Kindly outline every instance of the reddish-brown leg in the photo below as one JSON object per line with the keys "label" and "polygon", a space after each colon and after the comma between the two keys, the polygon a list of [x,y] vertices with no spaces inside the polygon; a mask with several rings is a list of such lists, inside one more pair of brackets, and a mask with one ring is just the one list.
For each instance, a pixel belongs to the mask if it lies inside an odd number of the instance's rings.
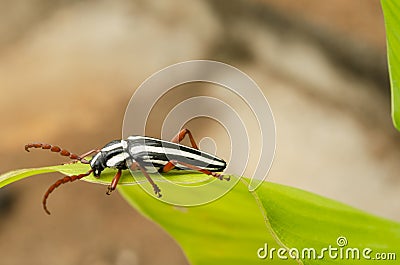
{"label": "reddish-brown leg", "polygon": [[173,163],[169,161],[169,162],[157,171],[160,173],[164,173],[168,172],[174,168],[175,168],[175,165]]}
{"label": "reddish-brown leg", "polygon": [[89,175],[94,171],[92,169],[87,172],[83,174],[76,175],[70,176],[66,176],[56,181],[54,184],[50,186],[44,195],[42,203],[43,203],[43,207],[46,213],[50,215],[50,211],[47,208],[47,207],[46,203],[49,196],[54,190],[56,188],[63,184],[68,182],[72,182],[76,180],[80,179]]}
{"label": "reddish-brown leg", "polygon": [[[156,185],[152,179],[146,171],[140,164],[136,162],[136,163],[131,164],[135,166],[135,170],[136,168],[140,169],[143,174],[150,183],[152,186],[156,195],[159,197],[162,197],[160,188]],[[132,170],[132,165],[131,168]]]}
{"label": "reddish-brown leg", "polygon": [[81,154],[77,160],[81,162],[81,163],[88,164],[90,164],[88,163],[90,162],[85,159],[86,157],[91,155],[96,154],[101,151],[98,149],[93,149],[83,154]]}
{"label": "reddish-brown leg", "polygon": [[82,163],[87,164],[90,162],[86,160],[85,161],[85,157],[96,152],[96,153],[100,150],[92,150],[80,156],[76,154],[70,152],[57,146],[44,143],[30,143],[25,145],[25,149],[28,153],[30,148],[39,148],[52,151],[53,152],[58,153],[62,156],[65,156],[70,158],[71,159],[80,161]]}
{"label": "reddish-brown leg", "polygon": [[122,170],[120,168],[114,177],[106,193],[108,195],[110,195],[112,191],[114,191],[115,190],[118,183],[122,174]]}
{"label": "reddish-brown leg", "polygon": [[76,160],[73,160],[69,162],[64,163],[61,165],[69,164],[73,164],[79,162],[83,163],[84,164],[88,164],[91,162],[85,159],[86,157],[92,155],[92,154],[96,154],[101,151],[98,149],[94,149],[92,150],[91,150],[79,156],[80,158]]}
{"label": "reddish-brown leg", "polygon": [[224,177],[224,175],[204,169],[201,168],[187,163],[175,160],[172,160],[168,162],[167,165],[170,163],[174,165],[179,164],[183,166],[191,169],[194,170],[198,171],[205,174],[210,175],[219,179],[222,180],[224,179],[228,181],[230,180],[230,177]]}
{"label": "reddish-brown leg", "polygon": [[199,149],[191,133],[188,129],[184,128],[186,129],[182,129],[174,138],[172,138],[171,142],[175,143],[179,143],[183,140],[186,135],[188,135],[191,143],[192,147],[196,149]]}
{"label": "reddish-brown leg", "polygon": [[[186,135],[188,135],[191,143],[192,147],[196,149],[199,149],[194,139],[194,138],[189,130],[185,128],[186,129],[182,129],[175,137],[171,139],[171,142],[175,143],[179,143],[183,140]],[[160,173],[165,173],[173,169],[175,166],[172,162],[168,162],[164,167],[159,170]]]}

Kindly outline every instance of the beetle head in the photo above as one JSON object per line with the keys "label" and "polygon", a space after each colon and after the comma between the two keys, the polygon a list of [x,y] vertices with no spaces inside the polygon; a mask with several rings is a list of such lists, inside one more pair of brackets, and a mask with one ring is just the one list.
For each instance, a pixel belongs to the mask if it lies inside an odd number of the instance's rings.
{"label": "beetle head", "polygon": [[98,178],[105,167],[104,166],[104,157],[102,153],[103,152],[98,152],[90,161],[90,165],[93,171],[93,175]]}

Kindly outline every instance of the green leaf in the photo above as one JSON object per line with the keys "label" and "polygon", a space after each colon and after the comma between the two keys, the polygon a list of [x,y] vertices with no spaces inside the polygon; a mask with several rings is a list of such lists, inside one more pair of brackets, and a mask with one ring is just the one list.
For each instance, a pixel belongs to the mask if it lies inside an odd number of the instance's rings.
{"label": "green leaf", "polygon": [[400,2],[396,0],[381,0],[381,4],[383,9],[386,31],[387,39],[387,43],[388,65],[390,78],[391,88],[391,93],[392,117],[394,125],[399,131],[400,129],[400,62]]}
{"label": "green leaf", "polygon": [[[120,192],[128,202],[146,216],[160,225],[172,235],[181,246],[192,264],[256,264],[269,262],[275,264],[297,264],[286,252],[287,260],[278,259],[276,251],[265,260],[257,258],[257,250],[267,244],[269,250],[282,247],[286,249],[297,248],[300,252],[299,259],[304,248],[315,248],[317,257],[323,248],[331,246],[339,248],[336,241],[339,237],[345,237],[349,244],[342,249],[353,248],[359,248],[361,252],[366,247],[373,249],[371,256],[377,253],[400,253],[400,224],[374,216],[326,198],[304,191],[272,183],[264,183],[255,193],[250,193],[247,189],[247,184],[240,182],[237,186],[221,199],[206,205],[186,208],[174,207],[147,196],[137,187],[119,187]],[[302,259],[303,264],[363,264],[367,261],[360,256],[360,260],[348,259],[332,259],[326,254],[325,259]],[[380,264],[393,264],[393,261],[380,261]]]}
{"label": "green leaf", "polygon": [[[336,264],[364,264],[369,261],[362,257],[362,252],[366,247],[371,249],[370,257],[374,258],[377,253],[392,253],[400,255],[400,224],[395,222],[371,215],[338,202],[301,190],[273,183],[264,183],[254,192],[249,192],[245,182],[250,180],[242,178],[232,190],[220,199],[205,205],[193,207],[178,207],[162,202],[147,194],[140,185],[119,185],[118,189],[127,202],[145,216],[159,224],[179,243],[191,264]],[[89,166],[78,164],[12,171],[0,176],[0,187],[15,181],[37,174],[52,172],[60,172],[68,175],[88,172]],[[323,249],[330,246],[341,250],[344,256],[347,250],[357,248],[360,254],[360,259],[330,258],[326,251],[324,258],[318,259]],[[179,174],[175,172],[169,176],[177,181],[194,183],[201,179],[201,174]],[[106,170],[100,179],[89,177],[84,180],[108,185],[116,171]],[[302,250],[315,249],[317,258],[312,259],[308,256],[302,257]],[[132,184],[132,176],[127,172],[122,175],[122,184]],[[347,241],[347,246],[339,247],[336,240],[343,236]],[[378,264],[394,264],[394,260],[380,260]],[[288,250],[294,255],[298,249],[298,259],[290,258]],[[281,247],[280,253],[286,260],[278,258],[278,251]],[[259,258],[257,252],[261,255],[269,254],[263,259]],[[223,185],[216,185],[216,189],[224,189]],[[207,177],[200,181],[208,181]],[[164,192],[169,193],[167,188]]]}
{"label": "green leaf", "polygon": [[[357,248],[361,251],[365,248],[372,248],[371,257],[378,253],[393,253],[400,254],[400,224],[389,220],[374,216],[341,203],[301,190],[281,185],[270,183],[266,183],[256,192],[267,214],[270,226],[281,242],[290,248],[294,247],[298,249],[308,248],[312,247],[319,250],[330,245],[341,250],[336,241],[339,237],[345,237],[348,243],[343,249],[353,248]],[[332,259],[326,258],[322,260],[304,260],[304,264],[363,264],[367,261],[361,257],[361,260]],[[379,264],[394,264],[394,261],[379,261]]]}
{"label": "green leaf", "polygon": [[[183,249],[191,264],[265,264],[265,260],[257,259],[257,250],[267,242],[270,247],[279,248],[274,236],[267,227],[260,206],[244,184],[241,183],[219,200],[205,205],[193,207],[177,207],[167,204],[149,196],[137,186],[127,186],[119,187],[119,190],[125,199],[135,208],[143,214],[160,225],[171,234]],[[298,264],[292,260],[276,260],[273,264]]]}

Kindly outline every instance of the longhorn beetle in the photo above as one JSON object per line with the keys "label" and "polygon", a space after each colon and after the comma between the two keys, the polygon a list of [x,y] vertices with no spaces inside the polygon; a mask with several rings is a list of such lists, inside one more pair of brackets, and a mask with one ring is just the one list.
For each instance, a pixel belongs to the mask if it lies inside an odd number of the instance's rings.
{"label": "longhorn beetle", "polygon": [[[134,170],[140,170],[152,186],[156,195],[161,198],[161,191],[151,178],[146,169],[151,168],[156,169],[161,173],[168,172],[174,168],[184,170],[195,170],[222,180],[229,180],[229,177],[225,177],[221,174],[215,172],[222,172],[226,167],[226,162],[215,156],[199,150],[197,145],[191,133],[188,129],[182,129],[170,142],[154,138],[143,136],[130,136],[125,140],[114,140],[108,143],[102,149],[95,149],[81,155],[77,155],[59,147],[44,143],[30,143],[25,146],[25,150],[29,152],[29,148],[38,148],[47,149],[51,151],[70,158],[75,162],[79,161],[84,164],[89,164],[91,168],[88,172],[77,175],[63,177],[50,186],[44,195],[42,203],[46,213],[50,214],[46,205],[47,199],[54,189],[65,183],[74,181],[90,175],[92,172],[95,177],[99,178],[102,171],[106,168],[116,168],[117,172],[107,190],[106,194],[109,195],[117,186],[123,170],[129,169]],[[193,147],[188,147],[180,144],[180,143],[187,134]],[[95,155],[89,160],[85,160],[89,155]]]}

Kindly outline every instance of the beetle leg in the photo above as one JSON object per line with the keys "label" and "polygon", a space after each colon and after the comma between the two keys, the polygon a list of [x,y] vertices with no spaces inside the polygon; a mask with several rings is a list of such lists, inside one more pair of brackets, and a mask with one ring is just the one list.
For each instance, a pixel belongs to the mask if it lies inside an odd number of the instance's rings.
{"label": "beetle leg", "polygon": [[174,168],[175,168],[175,164],[170,161],[169,162],[158,170],[159,173],[166,173]]}
{"label": "beetle leg", "polygon": [[77,160],[84,164],[89,164],[89,161],[85,159],[88,155],[89,156],[93,154],[96,154],[101,151],[98,149],[93,149],[83,154],[81,154]]}
{"label": "beetle leg", "polygon": [[[160,188],[156,185],[150,176],[147,172],[139,163],[136,162],[131,165],[135,165],[136,168],[140,169],[143,174],[150,183],[151,184],[153,188],[155,193],[158,197],[162,197]],[[131,168],[132,170],[132,167]]]}
{"label": "beetle leg", "polygon": [[139,169],[150,183],[152,186],[156,195],[159,197],[162,197],[160,188],[156,185],[150,176],[147,172],[144,167],[143,167],[136,161],[129,160],[126,162],[128,162],[127,166],[130,170],[131,171],[135,171],[138,169]]}
{"label": "beetle leg", "polygon": [[172,163],[175,167],[177,163],[183,166],[200,172],[208,175],[212,176],[221,180],[225,180],[224,179],[228,181],[230,180],[230,176],[226,177],[222,174],[221,174],[204,169],[201,168],[184,162],[181,162],[176,160],[172,160],[167,163],[167,165],[170,163]]}
{"label": "beetle leg", "polygon": [[136,161],[134,164],[133,162],[130,166],[130,170],[132,171],[134,171],[138,170],[138,164]]}
{"label": "beetle leg", "polygon": [[188,135],[191,143],[192,147],[196,149],[199,149],[191,133],[188,129],[184,128],[186,129],[182,129],[174,138],[172,138],[171,142],[175,143],[179,143],[183,140],[186,135]]}
{"label": "beetle leg", "polygon": [[[179,143],[183,140],[186,135],[188,135],[191,143],[192,147],[198,150],[199,149],[194,139],[194,138],[189,130],[185,128],[186,129],[182,129],[175,137],[171,139],[171,142],[175,143]],[[168,162],[165,166],[159,169],[159,173],[165,173],[173,169],[175,166],[172,162]]]}
{"label": "beetle leg", "polygon": [[106,194],[108,195],[112,194],[110,193],[115,190],[118,183],[122,174],[122,170],[120,168],[114,177],[110,185],[109,186],[107,191]]}

